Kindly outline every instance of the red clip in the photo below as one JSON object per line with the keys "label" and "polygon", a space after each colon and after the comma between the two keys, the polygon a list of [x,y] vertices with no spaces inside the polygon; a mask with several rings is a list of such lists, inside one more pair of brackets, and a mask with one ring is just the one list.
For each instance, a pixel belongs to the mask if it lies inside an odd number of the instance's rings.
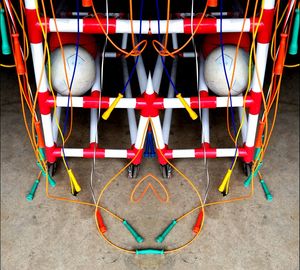
{"label": "red clip", "polygon": [[203,209],[201,209],[198,215],[195,225],[194,224],[193,231],[194,233],[198,233],[200,229],[202,223],[203,215]]}
{"label": "red clip", "polygon": [[107,230],[106,226],[105,225],[99,209],[96,211],[96,212],[98,224],[99,228],[101,232],[102,233],[104,234]]}
{"label": "red clip", "polygon": [[43,148],[45,148],[45,145],[42,132],[40,121],[37,121],[33,124],[35,125],[35,129],[37,134],[38,147]]}

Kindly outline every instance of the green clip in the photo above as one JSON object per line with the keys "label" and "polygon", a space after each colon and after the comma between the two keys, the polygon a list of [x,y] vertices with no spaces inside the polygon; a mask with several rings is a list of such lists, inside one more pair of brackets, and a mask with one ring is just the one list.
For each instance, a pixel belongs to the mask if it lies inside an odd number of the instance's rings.
{"label": "green clip", "polygon": [[251,173],[249,177],[245,180],[244,185],[246,187],[248,187],[250,185],[252,178],[252,177],[256,177],[258,173],[258,172],[263,164],[263,162],[260,162],[253,174]]}
{"label": "green clip", "polygon": [[142,250],[136,250],[136,254],[139,255],[146,255],[153,254],[157,255],[155,254],[159,254],[163,255],[164,254],[164,250],[150,249],[144,249]]}
{"label": "green clip", "polygon": [[125,220],[123,220],[123,223],[124,225],[132,235],[138,243],[142,243],[144,241],[143,237],[140,236],[129,223]]}
{"label": "green clip", "polygon": [[[49,175],[51,174],[48,174],[48,178],[49,184],[53,187],[57,186],[56,185],[56,183],[55,180]],[[42,174],[45,178],[47,177],[46,173],[43,168],[41,164],[38,162],[36,163],[40,170],[41,170]]]}
{"label": "green clip", "polygon": [[32,187],[30,191],[26,196],[26,198],[28,201],[32,201],[34,197],[36,190],[39,184],[39,180],[37,179],[36,179],[32,186]]}
{"label": "green clip", "polygon": [[2,52],[4,55],[8,55],[11,54],[11,50],[10,45],[8,39],[8,37],[5,22],[4,13],[4,9],[1,8],[0,11],[0,29],[2,41]]}
{"label": "green clip", "polygon": [[272,195],[269,190],[267,186],[267,185],[263,179],[261,179],[260,182],[264,191],[266,198],[268,201],[272,201]]}
{"label": "green clip", "polygon": [[162,234],[158,236],[155,240],[157,241],[155,242],[161,243],[163,242],[165,238],[170,232],[176,224],[177,222],[176,220],[172,220],[172,221],[168,226],[163,232]]}

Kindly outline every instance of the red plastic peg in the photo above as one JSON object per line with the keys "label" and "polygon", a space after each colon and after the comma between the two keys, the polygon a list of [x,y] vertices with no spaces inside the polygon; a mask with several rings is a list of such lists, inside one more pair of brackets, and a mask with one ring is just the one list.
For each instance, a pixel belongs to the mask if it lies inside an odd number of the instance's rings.
{"label": "red plastic peg", "polygon": [[13,43],[13,49],[15,60],[15,62],[18,76],[19,75],[24,75],[25,73],[25,68],[22,55],[21,53],[21,49],[19,41],[19,34],[17,33],[13,34],[12,33]]}
{"label": "red plastic peg", "polygon": [[101,214],[99,208],[96,212],[97,219],[99,228],[101,232],[101,233],[105,233],[107,230],[107,229],[105,225]]}
{"label": "red plastic peg", "polygon": [[196,233],[198,233],[200,229],[203,217],[203,209],[201,209],[199,213],[195,224],[193,228],[193,232]]}
{"label": "red plastic peg", "polygon": [[281,75],[283,70],[285,57],[286,53],[286,41],[288,34],[282,33],[281,36],[280,45],[276,61],[274,70],[274,74],[277,75]]}

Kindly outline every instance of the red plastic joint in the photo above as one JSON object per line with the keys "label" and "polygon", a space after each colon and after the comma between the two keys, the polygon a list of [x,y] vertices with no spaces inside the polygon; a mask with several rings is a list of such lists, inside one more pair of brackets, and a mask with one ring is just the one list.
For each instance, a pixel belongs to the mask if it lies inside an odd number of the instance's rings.
{"label": "red plastic joint", "polygon": [[[33,44],[41,43],[43,40],[42,32],[40,24],[39,24],[37,15],[35,9],[26,9],[26,15],[27,27],[28,35],[30,43],[35,43]],[[49,25],[49,20],[50,19],[46,18],[46,22],[47,26]],[[45,21],[45,19],[41,18],[42,22]],[[47,29],[48,32],[48,27]]]}
{"label": "red plastic joint", "polygon": [[261,21],[261,23],[258,30],[257,40],[259,43],[263,43],[265,44],[270,42],[271,41],[272,33],[273,22],[274,14],[274,9],[264,9]]}
{"label": "red plastic joint", "polygon": [[134,159],[132,163],[133,164],[135,165],[139,165],[141,162],[143,154],[143,149],[138,149],[133,146],[132,145],[132,149],[131,150],[127,150],[127,158],[130,159]]}
{"label": "red plastic joint", "polygon": [[53,163],[56,161],[56,155],[54,153],[58,148],[55,147],[55,145],[51,146],[53,147],[49,147],[45,146],[45,150],[46,158],[48,162]]}
{"label": "red plastic joint", "polygon": [[[217,106],[217,97],[213,96],[208,96],[207,92],[206,95],[203,90],[200,95],[203,99],[200,98],[200,108],[216,108]],[[190,100],[190,107],[193,109],[199,108],[199,98],[197,97],[191,97]],[[203,95],[202,93],[203,91]]]}
{"label": "red plastic joint", "polygon": [[96,142],[92,142],[91,144],[90,142],[90,149],[94,149],[93,150],[97,149],[98,144]]}
{"label": "red plastic joint", "polygon": [[[168,159],[166,155],[165,154],[168,150],[167,151],[167,147],[166,144],[164,148],[159,150],[160,149],[156,149],[156,151],[158,159],[160,165],[166,165],[168,163],[167,160]],[[170,151],[172,151],[171,149]]]}
{"label": "red plastic joint", "polygon": [[154,93],[150,95],[146,93],[144,93],[143,96],[144,100],[146,103],[141,110],[141,116],[146,117],[155,117],[159,115],[159,111],[154,105],[154,101],[155,103],[157,95],[158,94]]}
{"label": "red plastic joint", "polygon": [[254,146],[250,147],[249,147],[246,145],[244,145],[244,150],[246,151],[246,155],[243,158],[243,159],[245,163],[249,163],[253,160],[254,154]]}
{"label": "red plastic joint", "polygon": [[[97,19],[95,18],[83,18],[83,33],[100,34],[104,34],[103,29],[104,30],[106,31],[107,27],[106,18],[99,18],[99,20],[102,26],[102,28],[101,28]],[[108,22],[108,34],[115,34],[116,32],[116,18],[110,18]]]}
{"label": "red plastic joint", "polygon": [[[40,112],[43,115],[47,115],[51,113],[50,107],[52,106],[50,105],[49,104],[48,99],[52,97],[50,97],[50,93],[48,90],[44,92],[38,92],[38,101]],[[53,102],[53,97],[52,100]]]}
{"label": "red plastic joint", "polygon": [[[199,27],[198,28],[196,33],[207,34],[217,33],[217,19],[215,18],[203,18]],[[190,18],[185,18],[184,21],[184,33],[186,34],[190,34],[193,32],[190,30],[196,31],[195,30],[199,24],[200,18],[194,18],[193,22],[193,26],[191,30],[191,20]]]}
{"label": "red plastic joint", "polygon": [[207,158],[216,158],[216,148],[211,148],[209,144],[210,143],[203,143],[203,146],[205,146],[205,150],[204,152],[204,147],[194,149],[195,153],[195,158],[203,158],[205,153]]}
{"label": "red plastic joint", "polygon": [[253,115],[256,115],[260,113],[261,106],[261,102],[262,98],[261,92],[254,92],[252,89],[250,92],[250,96],[252,100],[252,102],[249,108],[249,113]]}
{"label": "red plastic joint", "polygon": [[[99,92],[97,97],[97,92],[99,91],[94,91],[91,96],[84,96],[83,99],[83,108],[94,108],[98,109],[99,107]],[[101,97],[101,108],[107,109],[109,106],[109,97]]]}
{"label": "red plastic joint", "polygon": [[90,144],[90,148],[84,148],[83,151],[83,158],[93,158],[95,156],[97,158],[105,158],[105,149],[101,148],[98,148],[94,149],[94,144]]}

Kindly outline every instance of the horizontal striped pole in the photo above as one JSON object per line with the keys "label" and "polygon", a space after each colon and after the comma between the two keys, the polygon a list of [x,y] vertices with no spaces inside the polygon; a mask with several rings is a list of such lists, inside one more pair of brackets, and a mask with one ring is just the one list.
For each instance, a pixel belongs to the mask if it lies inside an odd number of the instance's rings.
{"label": "horizontal striped pole", "polygon": [[[164,98],[158,97],[154,99],[152,104],[147,103],[143,97],[137,98],[122,98],[115,107],[118,108],[122,108],[145,109],[148,105],[155,109],[169,109],[167,108],[180,109],[185,107],[183,105],[178,98]],[[76,97],[72,96],[72,104],[70,100],[69,103],[67,96],[57,96],[56,99],[56,107],[66,107],[72,105],[72,107],[87,108],[99,108],[99,98],[91,96]],[[228,97],[205,96],[207,97],[201,97],[200,104],[200,108],[223,108],[227,107],[231,103],[228,103]],[[189,106],[194,109],[199,108],[199,101],[198,97],[188,97],[184,99]],[[232,107],[241,107],[244,105],[244,101],[242,96],[232,96]],[[101,97],[101,108],[107,108],[114,102],[115,98],[109,97]],[[54,107],[54,101],[53,97],[49,95],[45,100],[44,98],[45,106]],[[245,105],[247,107],[253,106],[255,102],[252,97],[248,95],[245,101]]]}
{"label": "horizontal striped pole", "polygon": [[[205,147],[205,151],[204,148],[188,149],[165,149],[161,150],[167,159],[182,158],[204,158],[205,155],[207,159],[208,158],[229,157],[235,156],[236,148],[217,148]],[[138,149],[122,149],[88,148],[64,148],[64,154],[66,157],[70,157],[93,158],[95,155],[95,158],[125,158],[130,159],[134,158],[137,153]],[[62,148],[58,147],[53,150],[53,157],[60,157],[63,155]],[[243,147],[239,147],[237,153],[238,157],[243,157],[247,156],[247,151]]]}
{"label": "horizontal striped pole", "polygon": [[[101,28],[97,19],[95,18],[83,18],[79,20],[79,31],[82,33],[99,34],[103,34],[103,29],[105,30],[108,28],[108,34],[121,34],[134,32],[139,33],[140,31],[140,20],[133,20],[132,23],[133,29],[131,29],[131,24],[130,20],[124,19],[108,18],[108,27],[107,24],[106,18],[99,18],[102,28]],[[168,33],[187,34],[191,33],[191,18],[185,18],[183,19],[173,19],[168,22],[165,20],[160,20],[160,33],[165,35],[168,23]],[[53,19],[54,18],[41,18],[44,27],[46,23],[47,32],[55,32],[58,30],[60,32],[77,32],[77,19],[61,18],[56,18],[57,30]],[[197,30],[196,34],[219,33],[220,31],[220,19],[214,18],[203,18],[199,27],[197,27],[201,18],[193,18],[193,30]],[[228,19],[222,19],[222,32],[240,32],[243,28],[243,23],[244,19],[238,18],[232,18]],[[142,20],[141,25],[141,34],[158,34],[158,20]],[[245,22],[244,32],[252,32],[258,24],[258,18],[247,18]],[[259,31],[264,29],[264,25],[262,21],[259,26]],[[39,27],[38,22],[36,25]]]}

